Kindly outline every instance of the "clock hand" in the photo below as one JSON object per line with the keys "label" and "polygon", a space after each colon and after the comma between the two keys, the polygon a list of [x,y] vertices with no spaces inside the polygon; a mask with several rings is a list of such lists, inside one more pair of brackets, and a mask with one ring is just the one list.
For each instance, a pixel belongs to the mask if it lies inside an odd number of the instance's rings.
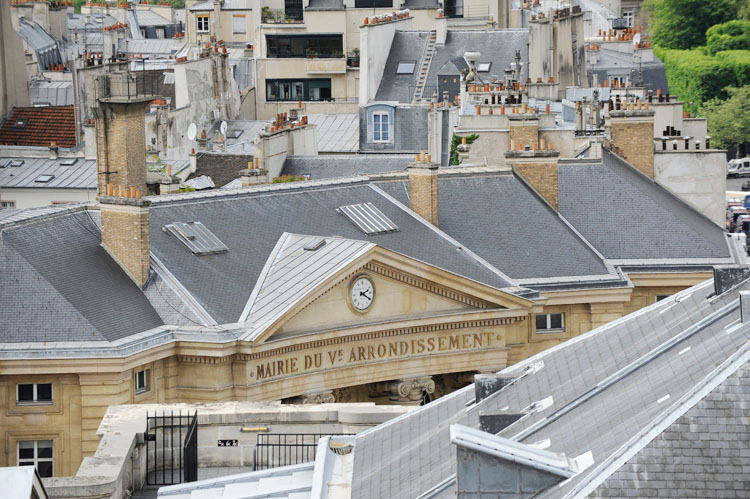
{"label": "clock hand", "polygon": [[362,291],[361,293],[360,291],[360,296],[363,296],[367,298],[371,298],[365,293],[367,292]]}

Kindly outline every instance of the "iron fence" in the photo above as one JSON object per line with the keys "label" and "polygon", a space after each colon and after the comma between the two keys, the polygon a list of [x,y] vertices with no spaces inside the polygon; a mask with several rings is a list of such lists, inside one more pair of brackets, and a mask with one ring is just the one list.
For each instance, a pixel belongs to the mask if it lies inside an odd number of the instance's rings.
{"label": "iron fence", "polygon": [[254,454],[254,471],[314,461],[318,443],[321,438],[327,436],[340,436],[353,434],[330,433],[325,434],[300,433],[296,434],[258,434]]}
{"label": "iron fence", "polygon": [[161,95],[161,90],[163,78],[163,74],[149,71],[135,71],[132,72],[103,75],[96,78],[95,95],[96,99],[121,98],[125,98],[156,97]]}
{"label": "iron fence", "polygon": [[[437,87],[433,85],[424,85],[423,88],[421,100],[424,101],[429,101],[437,95]],[[419,86],[415,85],[409,85],[409,100],[410,102],[415,100],[416,92]]]}
{"label": "iron fence", "polygon": [[166,412],[159,415],[156,412],[152,415],[147,412],[147,428],[145,436],[146,444],[146,459],[147,485],[170,485],[197,480],[197,470],[198,466],[197,455],[197,410],[192,414],[179,411],[176,416],[172,410],[168,415]]}

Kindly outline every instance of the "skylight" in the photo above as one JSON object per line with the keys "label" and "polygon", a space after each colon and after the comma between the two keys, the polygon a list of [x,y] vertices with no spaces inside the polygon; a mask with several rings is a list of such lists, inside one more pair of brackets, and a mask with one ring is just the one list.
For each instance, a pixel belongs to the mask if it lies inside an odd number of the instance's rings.
{"label": "skylight", "polygon": [[371,203],[362,203],[360,204],[348,205],[339,207],[337,211],[345,216],[361,230],[366,234],[371,235],[381,234],[398,231],[398,227],[376,207]]}
{"label": "skylight", "polygon": [[413,74],[416,63],[416,61],[399,61],[397,69],[396,74]]}
{"label": "skylight", "polygon": [[25,162],[24,160],[17,159],[15,160],[11,160],[8,164],[8,166],[13,167],[18,167],[22,166]]}
{"label": "skylight", "polygon": [[40,176],[36,178],[34,182],[39,183],[47,183],[54,179],[56,177],[53,175],[46,174],[44,175],[40,175]]}
{"label": "skylight", "polygon": [[14,129],[18,129],[20,130],[25,129],[28,123],[28,118],[20,118],[13,121],[12,128]]}
{"label": "skylight", "polygon": [[200,222],[177,222],[164,226],[162,230],[174,236],[187,247],[195,255],[206,255],[223,253],[228,251],[228,247]]}
{"label": "skylight", "polygon": [[477,65],[477,72],[490,72],[491,62],[479,62]]}
{"label": "skylight", "polygon": [[69,159],[64,159],[60,164],[63,166],[71,166],[77,163],[78,159],[76,158],[67,158]]}
{"label": "skylight", "polygon": [[233,129],[228,132],[227,137],[230,138],[235,139],[239,138],[242,134],[244,130],[238,129]]}

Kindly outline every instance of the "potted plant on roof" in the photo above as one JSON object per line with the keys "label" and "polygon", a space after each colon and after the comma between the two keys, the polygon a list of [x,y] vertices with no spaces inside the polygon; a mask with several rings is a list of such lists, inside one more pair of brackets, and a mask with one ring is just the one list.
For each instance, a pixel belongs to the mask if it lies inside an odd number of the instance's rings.
{"label": "potted plant on roof", "polygon": [[318,55],[316,51],[315,51],[311,48],[307,48],[306,51],[306,55],[308,59],[315,58],[317,58]]}

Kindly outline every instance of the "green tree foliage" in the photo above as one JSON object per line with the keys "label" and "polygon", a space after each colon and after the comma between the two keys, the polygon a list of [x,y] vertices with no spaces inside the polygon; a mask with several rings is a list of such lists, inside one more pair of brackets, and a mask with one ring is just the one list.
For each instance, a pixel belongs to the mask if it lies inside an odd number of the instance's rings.
{"label": "green tree foliage", "polygon": [[734,20],[726,23],[715,25],[707,29],[706,37],[708,52],[713,55],[719,52],[730,50],[750,50],[750,21],[746,20]]}
{"label": "green tree foliage", "polygon": [[688,50],[668,50],[658,49],[654,52],[664,62],[669,85],[670,92],[680,97],[686,104],[691,111],[697,111],[702,103],[715,98],[724,99],[728,97],[725,87],[741,87],[750,84],[750,51],[740,50],[718,52],[714,57],[707,55],[703,48]]}
{"label": "green tree foliage", "polygon": [[706,41],[706,30],[713,25],[723,23],[737,18],[739,12],[744,6],[743,2],[736,0],[646,0],[643,5],[650,13],[650,34],[654,44],[667,49],[688,49],[704,45]]}
{"label": "green tree foliage", "polygon": [[726,91],[729,96],[727,100],[713,99],[704,104],[702,112],[708,120],[709,130],[714,145],[719,147],[726,148],[734,146],[750,145],[750,96],[750,84],[739,88],[727,88]]}
{"label": "green tree foliage", "polygon": [[467,144],[471,144],[480,136],[477,134],[473,134],[462,137],[454,134],[452,137],[450,151],[450,165],[459,165],[459,158],[457,148],[462,142],[462,138],[466,138]]}

